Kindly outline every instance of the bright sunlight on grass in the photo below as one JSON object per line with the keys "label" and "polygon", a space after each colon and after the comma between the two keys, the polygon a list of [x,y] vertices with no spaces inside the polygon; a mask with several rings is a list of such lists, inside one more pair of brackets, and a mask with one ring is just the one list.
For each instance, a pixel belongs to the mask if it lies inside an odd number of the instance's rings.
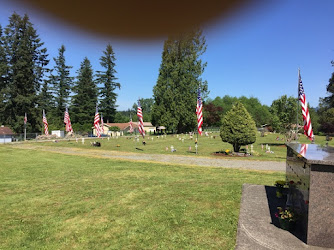
{"label": "bright sunlight on grass", "polygon": [[[146,145],[143,146],[142,141],[142,137],[140,137],[139,142],[135,141],[133,136],[131,137],[126,137],[112,138],[108,141],[106,138],[102,139],[95,138],[91,140],[85,140],[85,144],[82,143],[80,138],[77,144],[74,138],[70,141],[65,140],[63,141],[59,140],[58,143],[50,142],[41,142],[38,144],[47,146],[58,147],[87,148],[92,148],[90,144],[93,140],[101,142],[102,146],[95,149],[129,152],[156,154],[172,154],[194,156],[195,154],[195,138],[190,139],[189,135],[185,135],[168,135],[165,137],[148,135],[145,137]],[[270,133],[263,137],[258,133],[256,142],[253,145],[253,156],[249,157],[233,157],[233,159],[259,160],[286,161],[286,153],[285,140],[280,140],[285,137],[280,134]],[[214,133],[207,137],[203,136],[198,139],[198,155],[200,156],[220,158],[231,158],[231,156],[218,156],[213,153],[228,150],[232,151],[233,149],[232,145],[227,143],[223,143],[218,133]],[[315,140],[317,144],[323,145],[326,143],[325,136],[316,136]],[[312,143],[302,134],[299,139],[299,143]],[[266,153],[266,145],[267,143],[273,153]],[[171,145],[175,148],[177,152],[171,153]],[[330,141],[329,144],[334,146],[334,141]],[[165,150],[167,146],[169,150]],[[192,150],[188,150],[190,146]],[[275,138],[281,138],[278,140]],[[35,143],[33,140],[31,143]],[[244,150],[245,146],[242,147]]]}
{"label": "bright sunlight on grass", "polygon": [[0,169],[0,248],[5,249],[25,248],[38,249],[62,249],[66,248],[89,249],[102,249],[106,248],[119,249],[161,248],[176,249],[190,248],[195,249],[233,249],[235,244],[242,184],[247,183],[272,185],[278,179],[282,179],[284,173],[273,173],[235,170],[223,168],[193,167],[140,163],[54,154],[29,150],[21,150],[0,146],[0,153],[2,163]]}

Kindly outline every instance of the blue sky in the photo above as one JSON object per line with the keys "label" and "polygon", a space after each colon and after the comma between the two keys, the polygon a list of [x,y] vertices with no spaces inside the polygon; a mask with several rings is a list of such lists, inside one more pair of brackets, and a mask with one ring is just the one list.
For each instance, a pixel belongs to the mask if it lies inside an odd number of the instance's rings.
{"label": "blue sky", "polygon": [[[202,78],[208,81],[210,93],[209,97],[213,99],[217,96],[221,97],[225,95],[235,96],[258,97],[262,104],[271,105],[272,101],[283,95],[293,96],[297,97],[297,72],[300,67],[307,100],[313,108],[318,105],[319,97],[326,96],[326,86],[331,75],[334,70],[330,63],[334,58],[334,40],[332,11],[334,7],[334,0],[310,1],[297,0],[295,1],[279,1],[262,5],[255,9],[219,20],[204,27],[204,32],[207,42],[207,50],[202,59],[208,63]],[[122,87],[118,92],[118,110],[125,110],[131,107],[138,97],[145,98],[152,97],[152,90],[157,80],[163,46],[163,38],[149,41],[134,41],[122,40],[112,37],[100,37],[77,29],[67,24],[52,19],[16,2],[8,0],[0,0],[0,23],[4,28],[8,23],[8,17],[15,11],[20,14],[27,13],[48,50],[50,62],[49,67],[54,66],[52,58],[57,56],[59,47],[64,44],[66,48],[65,54],[68,65],[73,66],[72,75],[76,76],[76,71],[85,56],[91,61],[94,70],[102,70],[99,60],[108,42],[112,45],[117,59],[116,64],[117,76]]]}

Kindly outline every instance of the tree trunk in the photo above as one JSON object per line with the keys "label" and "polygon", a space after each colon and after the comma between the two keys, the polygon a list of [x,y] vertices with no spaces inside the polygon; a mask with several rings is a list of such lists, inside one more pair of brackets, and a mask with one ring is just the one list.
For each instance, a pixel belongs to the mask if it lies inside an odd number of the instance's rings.
{"label": "tree trunk", "polygon": [[237,143],[234,143],[233,146],[234,152],[239,152],[239,151],[241,147],[242,146]]}

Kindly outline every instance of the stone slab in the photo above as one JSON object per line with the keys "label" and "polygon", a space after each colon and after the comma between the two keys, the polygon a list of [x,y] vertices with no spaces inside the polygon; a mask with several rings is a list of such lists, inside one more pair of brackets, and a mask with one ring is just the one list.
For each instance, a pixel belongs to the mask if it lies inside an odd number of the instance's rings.
{"label": "stone slab", "polygon": [[325,250],[330,248],[325,248],[312,246],[305,243],[305,239],[302,239],[302,235],[298,235],[298,227],[294,234],[293,234],[278,227],[278,220],[274,215],[277,210],[277,206],[284,206],[286,200],[276,198],[275,194],[276,188],[272,187],[260,185],[244,184],[243,187],[238,225],[236,247],[237,250],[261,249],[281,250],[292,249],[296,250],[300,249]]}

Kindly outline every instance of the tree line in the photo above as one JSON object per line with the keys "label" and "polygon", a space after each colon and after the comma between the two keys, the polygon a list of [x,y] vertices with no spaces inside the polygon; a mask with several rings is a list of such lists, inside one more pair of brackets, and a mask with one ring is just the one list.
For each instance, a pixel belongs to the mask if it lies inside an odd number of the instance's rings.
{"label": "tree line", "polygon": [[[74,78],[70,73],[72,66],[67,65],[65,55],[66,49],[64,45],[60,46],[57,57],[53,58],[55,64],[54,68],[47,68],[50,60],[47,50],[30,21],[28,15],[21,16],[15,13],[9,18],[9,23],[4,29],[0,26],[0,123],[9,126],[16,132],[22,132],[24,115],[28,113],[28,132],[42,131],[41,117],[42,109],[46,110],[51,129],[63,129],[63,116],[66,106],[68,106],[74,131],[91,131],[96,104],[99,103],[99,111],[103,113],[104,122],[127,122],[131,119],[137,121],[136,113],[137,103],[133,104],[132,108],[125,111],[116,111],[116,102],[117,98],[116,89],[120,89],[121,85],[116,77],[115,63],[116,59],[112,46],[108,43],[100,58],[100,64],[103,70],[95,72],[88,58],[84,58]],[[213,99],[208,98],[208,83],[201,78],[207,63],[202,61],[201,57],[205,52],[207,47],[205,38],[200,29],[195,29],[187,33],[169,37],[164,43],[157,81],[153,89],[153,97],[140,100],[143,112],[144,121],[150,121],[154,126],[164,125],[168,130],[181,133],[196,130],[196,111],[197,89],[200,88],[204,106],[203,110],[204,122],[204,127],[221,127],[223,118],[235,102],[242,103],[258,127],[269,125],[273,131],[284,132],[296,124],[297,104],[297,98],[284,95],[273,101],[271,106],[262,105],[257,97],[232,97],[227,95]],[[328,96],[320,99],[318,108],[309,108],[313,127],[315,133],[334,133],[334,72],[327,86]],[[301,110],[299,112],[298,124],[302,124]]]}
{"label": "tree line", "polygon": [[0,24],[0,123],[10,126],[16,132],[22,132],[24,115],[28,115],[27,132],[34,132],[42,130],[41,118],[42,110],[46,109],[50,129],[61,129],[64,125],[63,120],[65,108],[69,106],[70,115],[74,130],[85,131],[91,131],[92,121],[97,103],[99,102],[99,112],[102,112],[106,121],[113,121],[116,114],[116,103],[117,95],[114,91],[121,86],[116,77],[115,63],[116,59],[112,46],[108,44],[100,59],[100,64],[104,70],[95,72],[88,58],[84,58],[76,72],[76,78],[70,75],[71,66],[66,64],[65,53],[66,49],[64,45],[60,46],[57,57],[53,58],[55,65],[52,69],[47,67],[50,61],[47,50],[29,19],[28,15],[21,16],[14,12],[9,18],[9,23],[4,29]]}

